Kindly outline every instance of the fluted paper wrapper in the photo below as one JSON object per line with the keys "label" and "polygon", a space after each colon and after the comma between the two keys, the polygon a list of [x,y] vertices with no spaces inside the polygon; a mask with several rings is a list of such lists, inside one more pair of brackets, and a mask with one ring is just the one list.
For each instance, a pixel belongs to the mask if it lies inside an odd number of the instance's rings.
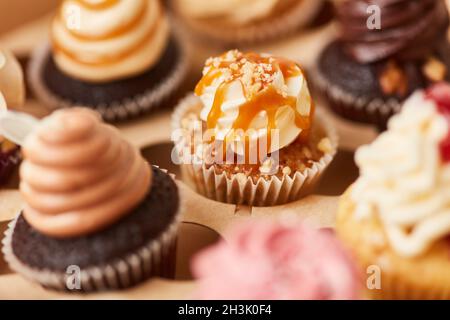
{"label": "fluted paper wrapper", "polygon": [[[81,290],[68,290],[67,282],[69,275],[63,272],[57,272],[50,270],[41,270],[30,267],[23,263],[14,253],[12,247],[12,238],[18,217],[10,223],[5,235],[3,242],[3,252],[5,259],[12,270],[20,274],[31,281],[36,282],[47,288],[62,291],[67,291],[75,293],[84,292],[92,292],[108,290],[117,290],[127,288],[135,285],[151,277],[163,277],[170,278],[174,276],[175,270],[176,247],[178,227],[181,220],[181,212],[179,212],[176,218],[169,228],[156,239],[150,241],[143,247],[127,255],[108,264],[81,269]],[[180,204],[180,208],[184,207]]]}
{"label": "fluted paper wrapper", "polygon": [[347,92],[330,82],[326,78],[321,72],[319,67],[315,66],[311,73],[311,78],[314,89],[325,99],[329,107],[336,113],[345,118],[353,121],[375,125],[380,130],[386,130],[388,121],[392,116],[400,111],[401,107],[401,103],[395,99],[384,100],[380,98],[376,99],[371,99],[364,97],[355,96]]}
{"label": "fluted paper wrapper", "polygon": [[[239,205],[243,204],[251,206],[273,206],[285,204],[297,200],[312,193],[320,178],[335,156],[338,144],[338,137],[336,132],[321,110],[316,110],[316,116],[314,130],[322,132],[330,139],[333,151],[324,155],[321,159],[302,172],[296,172],[290,175],[285,175],[282,179],[270,175],[268,179],[261,177],[256,182],[250,177],[243,178],[239,175],[233,174],[229,177],[225,172],[219,173],[214,166],[208,167],[204,164],[182,164],[181,168],[183,181],[189,185],[200,194],[210,199],[221,202]],[[193,95],[189,95],[180,102],[173,115],[172,126],[173,131],[180,129],[182,120],[188,113],[194,112],[199,113],[198,108],[201,101]]]}
{"label": "fluted paper wrapper", "polygon": [[[188,71],[188,50],[186,45],[179,36],[174,35],[176,41],[180,52],[177,64],[169,75],[158,85],[154,88],[137,96],[131,96],[127,99],[123,101],[118,101],[108,105],[85,106],[93,109],[100,113],[103,119],[108,122],[114,122],[126,120],[137,116],[143,113],[149,112],[160,107],[178,90],[186,76]],[[51,46],[49,42],[37,48],[32,55],[28,69],[29,83],[32,90],[36,96],[45,106],[51,110],[62,108],[67,108],[79,106],[79,105],[61,98],[47,88],[42,78],[44,63],[51,51]]]}
{"label": "fluted paper wrapper", "polygon": [[189,18],[180,11],[174,2],[174,8],[181,21],[186,27],[194,32],[194,35],[203,40],[208,40],[225,45],[248,45],[276,39],[280,37],[288,35],[312,22],[318,14],[323,6],[323,0],[308,0],[300,2],[290,10],[273,17],[267,18],[267,20],[254,24],[235,26],[230,25],[218,27],[213,25],[206,20]]}

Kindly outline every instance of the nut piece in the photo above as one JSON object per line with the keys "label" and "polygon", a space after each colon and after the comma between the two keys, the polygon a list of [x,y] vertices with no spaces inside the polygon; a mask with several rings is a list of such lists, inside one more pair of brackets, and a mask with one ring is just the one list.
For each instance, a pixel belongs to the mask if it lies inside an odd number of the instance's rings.
{"label": "nut piece", "polygon": [[381,74],[379,78],[379,83],[382,89],[383,93],[387,95],[391,95],[395,94],[401,96],[406,96],[408,89],[408,81],[406,76],[403,70],[393,61],[389,61],[386,67]]}
{"label": "nut piece", "polygon": [[333,147],[329,138],[322,138],[318,144],[318,149],[324,153],[325,154],[332,153],[333,151]]}
{"label": "nut piece", "polygon": [[259,170],[262,175],[270,175],[273,171],[274,161],[272,158],[268,158],[263,162],[262,166],[260,166]]}
{"label": "nut piece", "polygon": [[290,175],[292,172],[291,168],[289,167],[284,167],[282,171],[283,175]]}
{"label": "nut piece", "polygon": [[422,69],[423,74],[427,77],[429,81],[436,82],[443,81],[445,78],[447,74],[447,69],[444,63],[434,57],[430,57],[423,66]]}

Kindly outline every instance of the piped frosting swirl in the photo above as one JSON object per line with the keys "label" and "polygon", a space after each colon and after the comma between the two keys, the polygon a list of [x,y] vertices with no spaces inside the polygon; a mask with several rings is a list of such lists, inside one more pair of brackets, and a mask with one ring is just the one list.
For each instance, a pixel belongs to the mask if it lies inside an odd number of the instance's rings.
{"label": "piped frosting swirl", "polygon": [[119,136],[117,129],[102,123],[97,113],[84,109],[76,108],[59,111],[44,120],[36,132],[30,135],[25,142],[23,150],[25,159],[20,170],[21,179],[20,190],[26,204],[24,215],[27,220],[35,229],[49,236],[65,238],[85,235],[106,227],[126,215],[140,203],[148,193],[151,183],[151,170],[137,150]]}
{"label": "piped frosting swirl", "polygon": [[[261,55],[253,53],[244,53],[234,50],[226,53],[219,57],[209,59],[206,64],[201,81],[197,85],[195,92],[203,102],[204,107],[201,113],[201,119],[206,122],[207,128],[214,131],[216,139],[230,141],[244,141],[250,139],[267,141],[269,153],[273,152],[285,147],[291,143],[301,134],[307,135],[312,125],[314,107],[304,75],[299,66],[293,61],[266,55]],[[253,135],[249,135],[244,138],[235,134],[240,131],[248,132],[250,130],[257,133]],[[272,135],[273,131],[278,131],[278,139],[273,139]],[[239,146],[235,151],[241,154]]]}
{"label": "piped frosting swirl", "polygon": [[213,1],[205,0],[176,0],[183,12],[194,18],[207,19],[219,19],[227,21],[234,24],[245,24],[270,16],[277,8],[286,6],[294,0],[217,0]]}
{"label": "piped frosting swirl", "polygon": [[169,24],[159,0],[65,0],[62,4],[59,13],[52,24],[52,34],[54,58],[59,68],[70,76],[89,82],[105,82],[130,77],[142,73],[155,65],[165,49],[169,38]]}
{"label": "piped frosting swirl", "polygon": [[[440,112],[437,104],[422,92],[417,92],[406,102],[401,113],[393,117],[389,123],[389,129],[372,144],[359,149],[356,155],[356,161],[362,173],[352,190],[352,198],[356,205],[356,217],[363,219],[374,215],[380,219],[392,247],[400,256],[413,257],[423,254],[437,242],[442,240],[450,234],[450,164],[443,157],[441,146],[449,136],[449,123],[446,116]],[[450,89],[446,95],[450,98]]]}
{"label": "piped frosting swirl", "polygon": [[[407,59],[418,59],[425,58],[439,45],[439,41],[444,39],[449,23],[448,13],[444,1],[440,0],[338,0],[337,5],[337,16],[342,29],[341,38],[349,54],[362,63],[371,63],[395,56]],[[369,28],[368,24],[371,16],[375,17],[379,12],[381,28]],[[379,7],[379,11],[374,9]]]}

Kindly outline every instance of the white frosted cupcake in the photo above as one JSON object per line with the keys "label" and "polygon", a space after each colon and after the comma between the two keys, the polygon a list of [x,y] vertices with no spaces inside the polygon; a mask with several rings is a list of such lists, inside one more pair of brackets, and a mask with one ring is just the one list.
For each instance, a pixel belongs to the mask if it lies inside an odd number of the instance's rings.
{"label": "white frosted cupcake", "polygon": [[417,91],[405,103],[401,112],[389,121],[388,129],[372,144],[359,149],[356,155],[356,160],[362,175],[341,199],[337,219],[337,231],[339,236],[352,251],[362,269],[375,268],[379,269],[378,286],[373,285],[369,293],[373,298],[392,299],[450,299],[450,200],[450,86],[446,84],[438,84],[425,91]]}
{"label": "white frosted cupcake", "polygon": [[81,105],[97,110],[108,121],[123,120],[160,106],[167,98],[175,93],[184,77],[187,67],[185,54],[181,40],[172,32],[169,20],[159,0],[148,0],[86,1],[64,0],[54,20],[51,29],[51,45],[47,44],[37,50],[31,62],[30,81],[37,98],[51,109]]}
{"label": "white frosted cupcake", "polygon": [[225,44],[241,44],[259,42],[277,38],[299,29],[311,23],[317,16],[324,3],[322,0],[226,0],[209,1],[205,0],[172,0],[174,9],[184,24],[196,34],[201,37],[210,39]]}
{"label": "white frosted cupcake", "polygon": [[247,54],[234,50],[207,61],[203,76],[194,93],[180,103],[174,114],[173,121],[173,139],[177,145],[177,156],[182,166],[183,178],[200,193],[211,199],[229,203],[263,206],[277,205],[296,200],[310,193],[321,175],[333,158],[337,147],[337,140],[333,129],[324,121],[321,112],[316,112],[303,72],[295,62],[267,55]]}

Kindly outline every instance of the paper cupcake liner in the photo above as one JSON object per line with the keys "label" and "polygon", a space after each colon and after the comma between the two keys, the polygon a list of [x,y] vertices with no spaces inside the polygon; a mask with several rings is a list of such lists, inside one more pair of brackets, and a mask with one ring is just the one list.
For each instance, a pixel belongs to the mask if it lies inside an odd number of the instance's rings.
{"label": "paper cupcake liner", "polygon": [[[280,205],[298,200],[312,193],[321,176],[332,161],[337,151],[338,141],[337,133],[321,111],[317,110],[316,115],[315,126],[316,130],[321,131],[330,139],[333,150],[333,152],[325,154],[321,159],[302,172],[296,172],[292,175],[286,175],[281,179],[273,175],[267,179],[261,177],[255,182],[252,177],[241,177],[241,175],[232,175],[229,177],[225,172],[219,173],[214,166],[208,167],[204,164],[182,164],[181,168],[183,180],[200,194],[210,199],[225,203],[240,205],[243,204],[251,206],[271,206]],[[200,100],[192,94],[181,101],[174,112],[172,120],[172,129],[176,130],[181,128],[181,122],[185,115],[193,111],[199,106]]]}
{"label": "paper cupcake liner", "polygon": [[319,13],[325,3],[321,0],[305,0],[278,16],[270,17],[265,21],[251,25],[234,27],[230,25],[220,27],[212,25],[207,21],[203,21],[186,17],[178,8],[174,0],[172,5],[180,18],[181,22],[197,36],[201,39],[216,42],[225,45],[247,45],[272,40],[289,34],[311,23]]}
{"label": "paper cupcake liner", "polygon": [[[104,120],[108,122],[115,122],[129,119],[138,116],[143,113],[149,112],[160,107],[178,90],[186,76],[188,71],[188,55],[189,57],[188,46],[176,32],[173,36],[178,45],[179,53],[177,64],[165,80],[150,90],[139,95],[107,105],[103,104],[94,106],[85,106],[93,109],[100,113]],[[51,44],[48,42],[34,50],[28,68],[28,74],[30,86],[37,99],[41,101],[51,111],[60,108],[67,108],[79,106],[68,100],[63,99],[56,94],[49,90],[42,79],[44,62],[51,50]]]}
{"label": "paper cupcake liner", "polygon": [[361,97],[355,96],[345,91],[338,86],[332,83],[323,75],[318,66],[315,66],[311,73],[313,87],[326,101],[330,109],[331,109],[337,114],[349,120],[375,125],[378,129],[382,131],[386,130],[388,119],[401,110],[401,103],[397,100],[392,98],[387,100],[380,99],[369,99],[365,97]]}
{"label": "paper cupcake liner", "polygon": [[143,281],[152,277],[158,277],[173,278],[175,273],[175,265],[178,227],[181,221],[181,211],[184,206],[180,202],[180,209],[171,225],[156,239],[150,241],[145,245],[139,249],[125,256],[107,264],[81,269],[81,275],[80,280],[81,290],[69,290],[67,284],[68,277],[71,277],[67,273],[33,268],[25,264],[14,254],[12,246],[12,239],[16,223],[19,215],[10,223],[5,233],[5,237],[2,242],[3,246],[2,250],[6,261],[11,269],[32,281],[40,284],[46,288],[61,291],[66,291],[76,293],[82,292],[86,293],[99,291],[124,289],[138,284]]}

